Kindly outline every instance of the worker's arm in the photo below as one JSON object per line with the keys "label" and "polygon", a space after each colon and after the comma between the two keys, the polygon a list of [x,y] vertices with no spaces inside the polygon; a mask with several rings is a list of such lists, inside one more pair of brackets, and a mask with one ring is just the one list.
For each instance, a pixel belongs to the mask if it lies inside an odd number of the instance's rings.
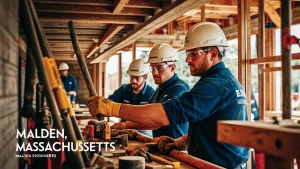
{"label": "worker's arm", "polygon": [[155,104],[151,104],[139,106],[134,105],[122,104],[120,109],[119,116],[120,118],[134,122],[141,124],[145,126],[157,128],[162,126],[166,126],[170,124],[169,121],[168,117],[162,105],[157,103]]}
{"label": "worker's arm", "polygon": [[147,125],[141,123],[137,123],[129,121],[125,122],[116,123],[110,128],[115,129],[121,130],[124,129],[130,129],[145,130],[153,130],[158,128],[161,126],[156,127]]}
{"label": "worker's arm", "polygon": [[157,104],[139,105],[141,106],[124,104],[117,103],[103,97],[99,96],[91,96],[89,99],[89,104],[88,104],[90,112],[93,116],[95,116],[99,113],[105,116],[110,117],[112,116],[117,117],[134,122],[143,124],[147,126],[158,127],[162,126],[166,126],[170,124],[169,120],[162,104]]}

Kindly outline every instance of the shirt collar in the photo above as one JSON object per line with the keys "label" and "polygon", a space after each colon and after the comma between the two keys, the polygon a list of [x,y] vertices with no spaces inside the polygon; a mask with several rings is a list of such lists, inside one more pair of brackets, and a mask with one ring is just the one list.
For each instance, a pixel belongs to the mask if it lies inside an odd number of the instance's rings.
{"label": "shirt collar", "polygon": [[172,76],[174,77],[172,77],[167,81],[164,83],[160,85],[159,84],[159,88],[162,88],[160,89],[165,88],[166,88],[173,83],[179,79],[179,78],[176,73]]}
{"label": "shirt collar", "polygon": [[220,62],[218,63],[206,71],[204,75],[202,77],[208,76],[212,74],[213,73],[218,70],[225,69],[225,65],[224,62]]}
{"label": "shirt collar", "polygon": [[[145,95],[147,91],[147,85],[145,81],[145,84],[141,92],[139,92],[143,95]],[[132,90],[131,86],[132,85],[128,84],[128,91],[133,93]]]}

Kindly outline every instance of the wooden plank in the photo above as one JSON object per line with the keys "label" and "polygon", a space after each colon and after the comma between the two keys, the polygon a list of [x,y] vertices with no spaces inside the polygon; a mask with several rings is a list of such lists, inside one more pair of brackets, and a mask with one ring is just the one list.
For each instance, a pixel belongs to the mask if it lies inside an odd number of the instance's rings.
{"label": "wooden plank", "polygon": [[125,25],[117,25],[113,24],[107,31],[100,40],[90,51],[87,56],[87,58],[88,58],[104,44],[119,32],[124,26]]}
{"label": "wooden plank", "polygon": [[114,3],[113,15],[114,14],[119,14],[123,9],[125,7],[129,0],[115,0]]}
{"label": "wooden plank", "polygon": [[[281,71],[282,69],[282,67],[270,67],[261,69],[259,69],[263,72],[268,72]],[[300,69],[300,65],[295,65],[290,67],[292,68],[290,69],[295,70],[299,70]]]}
{"label": "wooden plank", "polygon": [[40,12],[38,14],[41,22],[42,21],[48,21],[63,22],[67,22],[71,20],[75,22],[86,22],[90,21],[96,23],[102,23],[121,24],[139,24],[143,22],[144,21],[144,17],[142,16],[133,16],[117,15],[97,14],[80,14],[60,13],[54,13],[44,12]]}
{"label": "wooden plank", "polygon": [[277,9],[274,9],[268,1],[265,1],[264,4],[264,8],[265,12],[269,15],[270,18],[277,27],[280,28],[281,26],[281,20],[280,16],[276,10]]}
{"label": "wooden plank", "polygon": [[142,8],[122,8],[122,10],[117,13],[112,13],[112,7],[108,6],[104,6],[86,5],[81,5],[65,4],[61,4],[59,5],[55,4],[35,3],[36,10],[39,12],[46,12],[65,13],[70,13],[95,14],[113,14],[128,15],[147,16],[151,16],[153,12],[152,9]]}
{"label": "wooden plank", "polygon": [[111,6],[113,5],[111,0],[33,0],[34,4],[35,2],[42,3],[47,3],[58,4],[62,4],[79,5],[92,5],[107,6]]}
{"label": "wooden plank", "polygon": [[[258,58],[252,59],[250,60],[250,64],[263,64],[275,62],[281,62],[282,58],[281,56],[269,56],[271,57]],[[300,60],[300,53],[294,53],[296,54],[292,54],[292,60]]]}
{"label": "wooden plank", "polygon": [[133,62],[136,58],[136,43],[132,43],[132,60]]}
{"label": "wooden plank", "polygon": [[[282,111],[266,111],[265,113],[267,118],[268,117],[270,119],[272,119],[272,117],[282,117]],[[294,119],[300,119],[300,111],[292,111],[291,114],[291,118]]]}
{"label": "wooden plank", "polygon": [[92,61],[91,63],[95,63],[100,62],[103,60],[105,60],[124,47],[134,42],[138,39],[141,38],[146,35],[158,28],[164,25],[177,18],[186,12],[194,8],[203,4],[209,0],[192,0],[186,1],[182,0],[178,0],[163,9],[155,15],[143,23],[138,26],[124,37],[116,44],[106,50],[100,54],[100,56]]}
{"label": "wooden plank", "polygon": [[[76,29],[80,28],[81,29],[108,29],[110,26],[110,24],[106,23],[100,23],[88,22],[84,23],[80,22],[74,22],[74,28]],[[68,29],[68,22],[57,22],[53,21],[49,22],[45,21],[40,23],[42,25],[44,29],[49,28],[63,28]]]}
{"label": "wooden plank", "polygon": [[264,122],[253,122],[231,121],[218,121],[217,128],[217,141],[241,146],[245,147],[254,148],[254,150],[261,152],[265,152],[272,155],[285,158],[300,158],[300,130],[295,128],[290,128]]}
{"label": "wooden plank", "polygon": [[[264,0],[259,0],[259,4],[258,2],[259,7],[260,11],[259,9],[258,26],[258,30],[259,32],[257,37],[258,39],[258,58],[264,58],[265,56],[265,19],[264,4],[265,6]],[[265,74],[262,72],[258,72],[258,88],[259,98],[258,103],[259,107],[259,119],[262,120],[264,119],[265,105]],[[262,69],[266,66],[264,65],[260,65],[259,64],[258,69]]]}
{"label": "wooden plank", "polygon": [[[113,1],[111,0],[33,0],[33,2],[44,3],[61,4],[80,5],[90,5],[107,6],[113,6]],[[127,5],[128,7],[135,8],[150,8],[154,9],[156,8],[160,8],[160,5],[159,1],[148,1],[134,0],[130,0]]]}

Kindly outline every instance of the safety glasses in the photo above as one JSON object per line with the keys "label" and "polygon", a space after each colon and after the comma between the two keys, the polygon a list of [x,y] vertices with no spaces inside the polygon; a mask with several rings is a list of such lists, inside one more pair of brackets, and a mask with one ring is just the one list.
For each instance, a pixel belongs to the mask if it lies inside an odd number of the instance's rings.
{"label": "safety glasses", "polygon": [[136,80],[136,81],[140,81],[144,76],[129,76],[129,78],[131,81]]}
{"label": "safety glasses", "polygon": [[186,56],[188,57],[195,58],[197,56],[202,56],[203,51],[204,52],[208,53],[207,52],[211,50],[212,49],[205,49],[201,50],[198,50],[186,51]]}
{"label": "safety glasses", "polygon": [[158,65],[156,66],[150,66],[150,70],[151,72],[156,71],[161,72],[165,70],[167,70],[165,69],[171,65]]}

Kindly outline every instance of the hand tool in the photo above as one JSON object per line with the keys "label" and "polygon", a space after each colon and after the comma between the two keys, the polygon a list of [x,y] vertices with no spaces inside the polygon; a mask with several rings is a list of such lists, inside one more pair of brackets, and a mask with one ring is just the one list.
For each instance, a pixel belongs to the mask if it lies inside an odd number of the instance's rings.
{"label": "hand tool", "polygon": [[[97,96],[97,93],[92,81],[91,77],[84,59],[81,52],[75,31],[73,26],[73,22],[71,21],[70,20],[68,24],[69,26],[70,36],[71,36],[73,47],[76,54],[77,59],[82,72],[84,78],[88,89],[90,94],[90,96]],[[97,114],[97,118],[99,121],[104,119],[104,116],[100,114]]]}

